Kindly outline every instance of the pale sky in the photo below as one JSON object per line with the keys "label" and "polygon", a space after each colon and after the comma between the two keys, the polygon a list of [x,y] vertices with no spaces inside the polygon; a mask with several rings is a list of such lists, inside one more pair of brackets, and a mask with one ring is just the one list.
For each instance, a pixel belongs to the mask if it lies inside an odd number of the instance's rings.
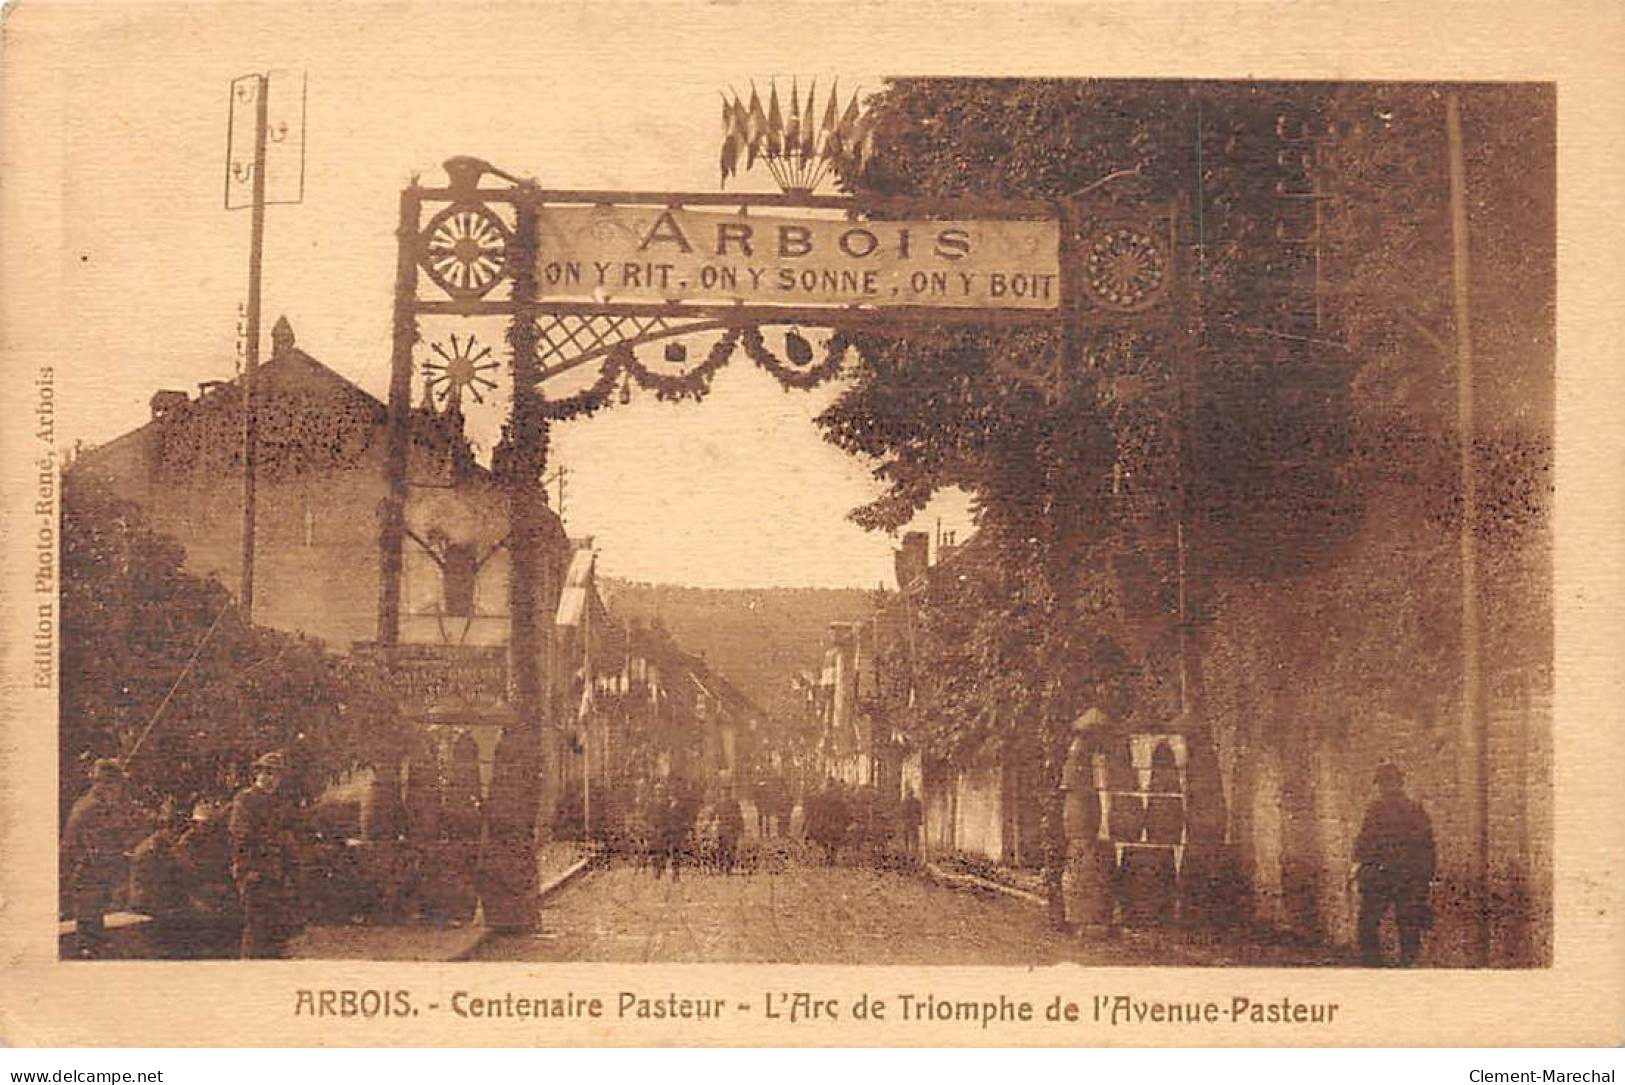
{"label": "pale sky", "polygon": [[[309,72],[307,189],[303,206],[270,208],[266,237],[264,330],[287,313],[305,350],[378,395],[386,388],[397,193],[415,172],[437,182],[441,160],[474,153],[549,187],[715,190],[721,89],[790,74],[876,90],[883,74],[936,74],[1364,78],[1547,78],[1564,72],[1558,130],[1600,134],[1561,145],[1563,177],[1612,177],[1614,64],[1587,65],[1586,19],[1564,24],[1540,8],[1500,3],[1481,21],[1437,15],[1423,27],[1411,5],[1215,5],[1198,2],[705,4],[74,3],[28,0],[5,13],[4,113],[0,115],[0,213],[6,224],[0,339],[7,365],[29,374],[48,364],[58,373],[59,442],[107,440],[146,420],[151,392],[230,376],[246,276],[248,216],[222,210],[228,84],[245,73],[300,66]],[[570,530],[597,535],[606,571],[639,579],[717,584],[874,584],[889,577],[891,539],[863,534],[841,517],[878,491],[862,465],[842,458],[806,422],[824,396],[785,395],[739,356],[702,406],[643,403],[560,429],[555,460],[571,466]],[[1563,313],[1614,313],[1611,279],[1563,267]],[[1565,229],[1613,254],[1596,230],[1571,226],[1589,213],[1594,227],[1614,223],[1604,207],[1571,194]],[[1571,326],[1559,332],[1568,352],[1580,341]],[[963,508],[944,518],[963,532]]]}
{"label": "pale sky", "polygon": [[[249,215],[221,208],[230,80],[266,68],[303,67],[308,72],[306,185],[303,205],[267,209],[261,357],[276,317],[286,313],[304,350],[383,399],[387,385],[397,196],[413,173],[442,184],[439,162],[455,154],[475,154],[550,188],[718,190],[721,89],[793,75],[874,91],[882,78],[866,65],[838,66],[858,39],[856,27],[835,25],[816,46],[799,31],[726,6],[694,8],[587,6],[486,9],[375,6],[271,9],[257,6],[141,8],[131,5],[94,13],[57,7],[41,33],[67,33],[77,20],[97,20],[80,40],[95,63],[63,69],[52,88],[63,111],[61,271],[68,318],[38,350],[57,355],[65,383],[60,438],[100,443],[146,421],[152,391],[233,376],[239,303],[245,298]],[[810,421],[835,392],[785,393],[739,351],[703,405],[638,401],[556,429],[551,466],[568,465],[567,520],[571,533],[595,535],[605,573],[636,579],[716,586],[810,585],[871,587],[891,580],[891,538],[864,532],[844,519],[847,510],[881,492],[866,466],[823,442]],[[916,526],[968,528],[965,496],[955,493],[929,509]],[[500,416],[474,410],[470,428],[488,449]],[[771,192],[772,181],[760,170],[729,185]],[[583,368],[545,390],[562,395],[596,371]],[[502,326],[488,320],[464,327],[500,345]],[[21,39],[32,31],[26,10],[7,27]],[[426,341],[454,329],[424,324]],[[703,359],[708,342],[690,345],[690,358]]]}

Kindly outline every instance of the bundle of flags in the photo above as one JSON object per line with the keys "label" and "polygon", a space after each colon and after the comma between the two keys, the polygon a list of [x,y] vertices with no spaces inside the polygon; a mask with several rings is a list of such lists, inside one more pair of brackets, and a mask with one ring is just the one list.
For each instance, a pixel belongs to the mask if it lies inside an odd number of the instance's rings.
{"label": "bundle of flags", "polygon": [[720,160],[722,184],[739,171],[741,159],[748,170],[761,158],[783,190],[809,193],[836,168],[850,174],[861,170],[874,151],[873,115],[860,110],[856,91],[843,111],[839,107],[838,86],[833,84],[820,120],[816,112],[816,80],[803,99],[794,80],[787,110],[782,109],[776,83],[770,83],[770,97],[765,107],[753,82],[748,103],[735,91],[731,99],[724,94],[722,143]]}

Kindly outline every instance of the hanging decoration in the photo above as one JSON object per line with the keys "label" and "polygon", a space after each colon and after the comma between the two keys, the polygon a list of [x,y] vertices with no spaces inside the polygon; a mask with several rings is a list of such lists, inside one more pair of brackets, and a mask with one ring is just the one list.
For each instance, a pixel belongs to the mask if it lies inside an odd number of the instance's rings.
{"label": "hanging decoration", "polygon": [[[610,352],[592,385],[568,397],[543,402],[541,409],[547,420],[562,421],[591,416],[617,399],[624,404],[630,401],[632,384],[654,392],[657,399],[670,401],[701,400],[709,393],[712,380],[741,344],[752,361],[775,377],[786,389],[808,390],[841,375],[850,341],[839,329],[827,341],[825,360],[810,368],[796,368],[777,358],[767,346],[758,326],[734,326],[726,330],[702,363],[679,375],[657,373],[638,361],[631,345],[623,343]],[[787,353],[802,366],[811,361],[811,346],[794,330],[787,337]],[[796,348],[798,339],[806,354]],[[665,357],[672,359],[669,347]]]}
{"label": "hanging decoration", "polygon": [[811,345],[798,329],[793,329],[785,335],[786,355],[793,364],[799,367],[804,367],[811,362],[813,354]]}
{"label": "hanging decoration", "polygon": [[590,416],[609,404],[619,383],[627,390],[621,401],[629,401],[629,382],[635,381],[639,387],[652,390],[658,399],[675,401],[703,399],[715,374],[731,357],[740,338],[741,328],[729,328],[712,348],[705,361],[680,375],[662,374],[649,369],[638,361],[631,346],[623,342],[609,353],[594,383],[586,389],[567,397],[545,401],[541,408],[548,419],[561,421]]}
{"label": "hanging decoration", "polygon": [[[752,326],[744,330],[743,347],[754,363],[771,374],[787,389],[808,390],[837,377],[842,371],[850,342],[843,330],[835,329],[826,344],[824,360],[811,368],[797,369],[785,364],[768,349],[759,328]],[[810,361],[810,345],[793,330],[787,337],[787,351],[794,363],[799,355]],[[809,352],[804,356],[795,346],[797,339]]]}

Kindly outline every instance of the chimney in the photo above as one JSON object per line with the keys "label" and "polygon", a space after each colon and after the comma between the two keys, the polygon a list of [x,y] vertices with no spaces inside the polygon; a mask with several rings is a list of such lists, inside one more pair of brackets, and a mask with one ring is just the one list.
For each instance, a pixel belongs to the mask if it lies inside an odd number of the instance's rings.
{"label": "chimney", "polygon": [[189,396],[184,390],[159,390],[152,396],[149,402],[152,420],[157,420],[184,409],[190,404]]}
{"label": "chimney", "polygon": [[929,562],[929,533],[922,531],[911,531],[904,534],[901,547],[894,551],[894,566],[897,583],[900,590],[906,590],[920,577],[926,572]]}
{"label": "chimney", "polygon": [[290,323],[285,315],[281,315],[271,330],[272,354],[273,360],[283,358],[293,351],[295,343],[295,335]]}

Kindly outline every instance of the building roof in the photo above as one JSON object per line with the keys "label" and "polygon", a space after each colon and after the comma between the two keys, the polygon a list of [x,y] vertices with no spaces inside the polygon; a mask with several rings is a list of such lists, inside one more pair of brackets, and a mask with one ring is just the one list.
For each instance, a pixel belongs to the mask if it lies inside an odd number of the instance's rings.
{"label": "building roof", "polygon": [[[383,402],[297,347],[290,323],[282,316],[272,330],[273,355],[256,369],[258,466],[267,477],[355,467],[380,445],[388,411]],[[201,382],[195,398],[180,390],[161,390],[152,397],[153,417],[146,424],[79,455],[72,469],[117,472],[132,461],[145,467],[159,464],[175,470],[235,467],[239,471],[242,439],[240,376],[229,380]],[[408,415],[413,445],[458,461],[459,468],[477,476],[488,473],[474,461],[461,432],[461,419],[419,408]]]}

